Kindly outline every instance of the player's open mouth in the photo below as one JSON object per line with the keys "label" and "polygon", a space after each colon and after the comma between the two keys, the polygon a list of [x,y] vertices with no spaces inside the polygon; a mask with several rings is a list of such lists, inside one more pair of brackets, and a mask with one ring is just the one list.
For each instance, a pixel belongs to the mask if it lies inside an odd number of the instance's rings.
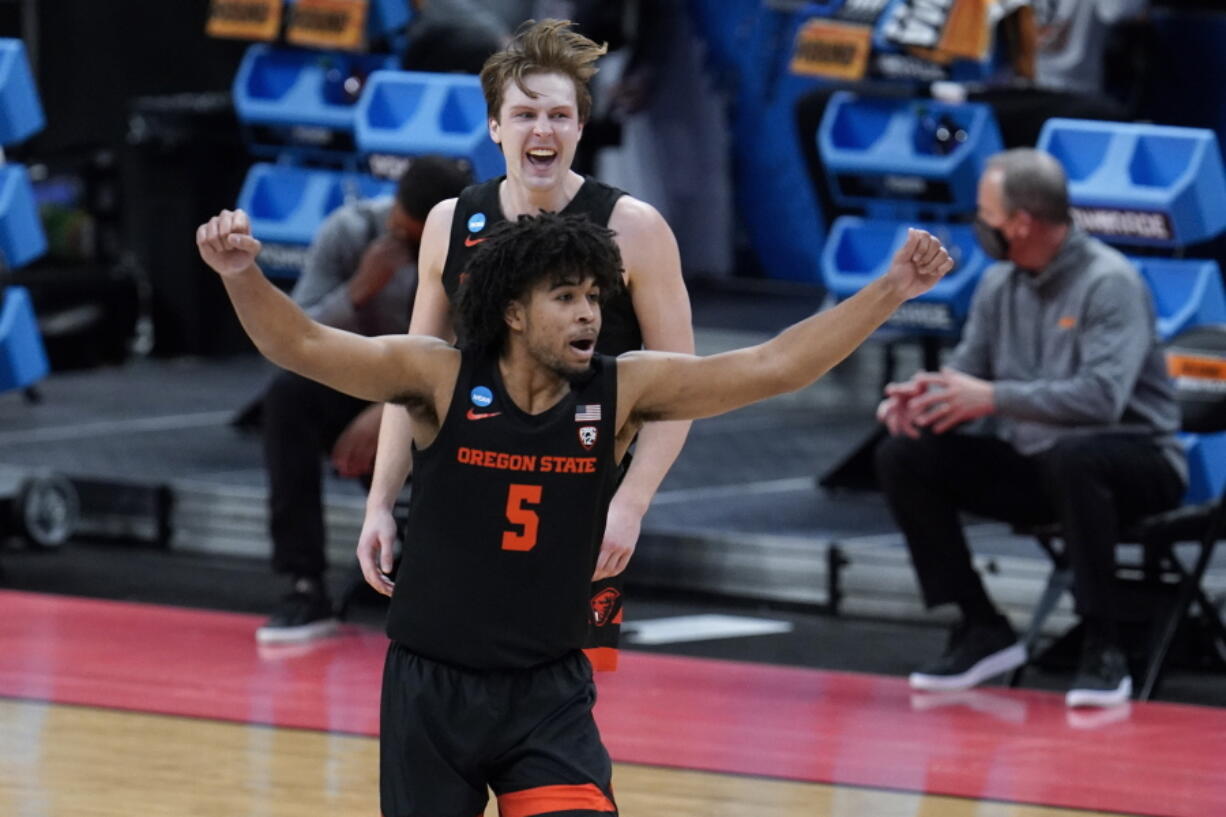
{"label": "player's open mouth", "polygon": [[594,347],[594,339],[587,338],[570,341],[570,346],[576,350],[585,353],[592,351]]}
{"label": "player's open mouth", "polygon": [[536,168],[543,169],[550,167],[557,158],[557,153],[555,150],[546,148],[533,148],[527,152],[527,158],[530,164]]}

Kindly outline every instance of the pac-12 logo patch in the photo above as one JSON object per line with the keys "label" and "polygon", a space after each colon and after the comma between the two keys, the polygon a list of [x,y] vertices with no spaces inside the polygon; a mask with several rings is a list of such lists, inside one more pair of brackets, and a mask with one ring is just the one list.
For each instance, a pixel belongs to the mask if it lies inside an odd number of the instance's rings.
{"label": "pac-12 logo patch", "polygon": [[487,221],[484,213],[480,212],[471,215],[467,222],[467,228],[470,233],[477,233],[483,230]]}
{"label": "pac-12 logo patch", "polygon": [[590,601],[594,626],[602,627],[616,619],[617,615],[620,610],[620,592],[612,587],[607,587],[594,595]]}
{"label": "pac-12 logo patch", "polygon": [[596,444],[598,430],[596,426],[583,426],[578,429],[579,441],[585,449],[589,450]]}
{"label": "pac-12 logo patch", "polygon": [[493,401],[493,396],[492,392],[488,387],[482,386],[477,386],[472,389],[470,393],[471,402],[476,406],[482,408],[489,406]]}

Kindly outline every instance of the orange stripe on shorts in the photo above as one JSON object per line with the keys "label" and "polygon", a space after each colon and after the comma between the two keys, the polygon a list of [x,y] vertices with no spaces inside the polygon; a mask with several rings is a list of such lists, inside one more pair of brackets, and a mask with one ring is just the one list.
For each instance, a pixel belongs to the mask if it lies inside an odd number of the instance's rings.
{"label": "orange stripe on shorts", "polygon": [[590,783],[575,785],[555,785],[539,787],[498,795],[499,817],[533,817],[554,812],[573,810],[581,810],[614,813],[616,808],[612,801],[595,785]]}

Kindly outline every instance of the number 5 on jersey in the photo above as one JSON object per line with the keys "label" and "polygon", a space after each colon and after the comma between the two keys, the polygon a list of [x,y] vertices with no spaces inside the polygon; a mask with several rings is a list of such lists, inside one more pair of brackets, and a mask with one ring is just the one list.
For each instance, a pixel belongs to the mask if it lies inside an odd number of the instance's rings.
{"label": "number 5 on jersey", "polygon": [[525,552],[534,548],[537,542],[539,519],[537,512],[529,506],[537,506],[541,503],[542,487],[538,485],[510,484],[506,508],[506,518],[511,525],[520,527],[521,531],[509,530],[503,532],[501,549],[507,550]]}

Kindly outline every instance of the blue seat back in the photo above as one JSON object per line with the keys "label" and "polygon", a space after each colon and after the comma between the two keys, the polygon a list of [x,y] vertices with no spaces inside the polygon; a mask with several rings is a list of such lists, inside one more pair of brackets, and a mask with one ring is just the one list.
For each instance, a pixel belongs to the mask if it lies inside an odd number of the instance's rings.
{"label": "blue seat back", "polygon": [[506,169],[500,149],[489,137],[486,105],[478,76],[399,71],[378,71],[371,75],[357,107],[356,142],[358,151],[372,163],[379,155],[408,156],[435,154],[466,160],[478,182],[501,175]]}
{"label": "blue seat back", "polygon": [[1094,235],[1113,243],[1174,248],[1209,240],[1226,229],[1226,177],[1216,135],[1211,130],[1119,122],[1106,122],[1053,118],[1044,123],[1037,147],[1054,155],[1065,166],[1069,179],[1069,193],[1075,222]]}
{"label": "blue seat back", "polygon": [[11,390],[29,386],[47,375],[50,369],[28,289],[20,286],[9,286],[4,291],[3,300],[0,304],[0,390]]}

